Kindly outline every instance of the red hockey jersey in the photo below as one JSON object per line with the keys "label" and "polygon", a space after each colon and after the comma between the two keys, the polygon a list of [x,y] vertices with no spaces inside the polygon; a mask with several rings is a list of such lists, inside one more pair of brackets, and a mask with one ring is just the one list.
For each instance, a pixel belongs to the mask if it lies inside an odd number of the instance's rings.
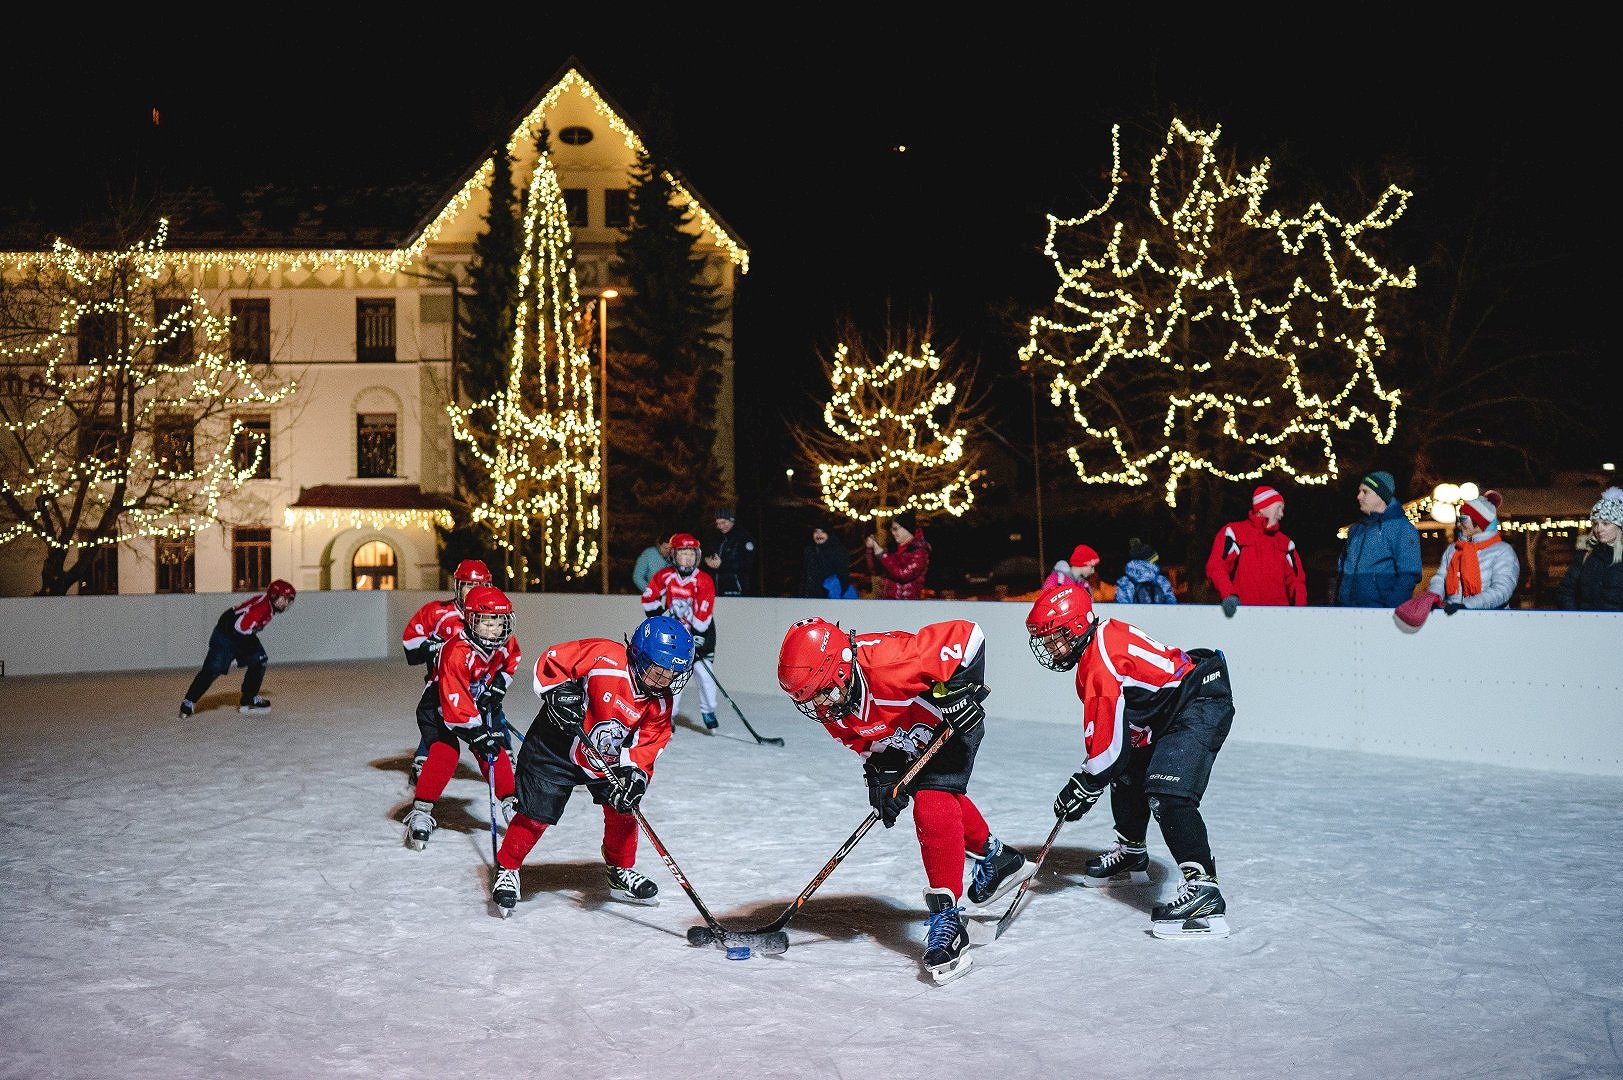
{"label": "red hockey jersey", "polygon": [[948,682],[965,662],[984,647],[984,634],[976,622],[952,620],[923,626],[916,634],[899,631],[856,635],[856,663],[860,669],[864,687],[859,707],[848,718],[823,720],[829,734],[844,743],[865,761],[872,754],[893,746],[913,758],[929,742],[943,718],[930,693],[937,682]]}
{"label": "red hockey jersey", "polygon": [[477,700],[494,679],[501,679],[506,686],[510,686],[520,659],[520,647],[516,637],[510,637],[505,644],[488,655],[459,632],[447,641],[440,651],[436,666],[442,719],[452,729],[471,729],[480,727],[484,723],[477,706]]}
{"label": "red hockey jersey", "polygon": [[270,623],[276,612],[269,599],[267,594],[258,594],[230,609],[230,625],[235,632],[244,635],[251,635],[260,632]]}
{"label": "red hockey jersey", "polygon": [[716,594],[714,581],[705,571],[696,569],[685,579],[674,567],[663,567],[655,573],[641,597],[642,608],[650,614],[662,611],[676,618],[696,634],[708,630],[713,617]]}
{"label": "red hockey jersey", "polygon": [[1162,644],[1131,624],[1114,618],[1101,621],[1076,670],[1076,690],[1083,707],[1084,736],[1086,755],[1083,770],[1091,775],[1103,774],[1131,747],[1150,744],[1155,730],[1169,720],[1183,679],[1195,665],[1183,650]]}
{"label": "red hockey jersey", "polygon": [[[656,759],[672,738],[672,698],[660,695],[643,696],[631,674],[624,643],[602,638],[590,638],[558,644],[547,649],[535,664],[534,685],[538,696],[565,682],[579,680],[584,688],[587,710],[584,726],[593,746],[611,767],[625,760],[651,777]],[[576,737],[571,743],[568,755],[588,776],[602,776],[589,763]]]}
{"label": "red hockey jersey", "polygon": [[[430,637],[436,637],[443,643],[459,632],[463,624],[461,609],[451,599],[437,599],[424,604],[408,621],[402,633],[402,646],[409,658],[428,647]],[[436,677],[436,663],[428,662],[424,677],[426,682],[430,682]]]}

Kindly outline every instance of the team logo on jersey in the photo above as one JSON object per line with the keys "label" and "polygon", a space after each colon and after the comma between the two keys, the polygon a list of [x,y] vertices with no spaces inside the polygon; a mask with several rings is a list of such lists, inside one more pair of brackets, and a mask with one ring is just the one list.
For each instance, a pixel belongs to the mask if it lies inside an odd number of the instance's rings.
{"label": "team logo on jersey", "polygon": [[588,734],[591,745],[611,764],[618,763],[620,751],[629,730],[617,720],[610,719],[593,725]]}
{"label": "team logo on jersey", "polygon": [[874,750],[881,748],[894,748],[902,751],[910,757],[915,757],[930,740],[934,732],[933,728],[926,724],[918,723],[907,729],[899,730],[873,743]]}

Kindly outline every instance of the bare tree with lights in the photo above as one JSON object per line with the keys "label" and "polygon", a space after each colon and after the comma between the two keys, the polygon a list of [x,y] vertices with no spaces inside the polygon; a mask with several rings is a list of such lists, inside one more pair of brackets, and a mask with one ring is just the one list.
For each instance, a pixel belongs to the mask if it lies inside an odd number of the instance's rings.
{"label": "bare tree with lights", "polygon": [[1355,429],[1374,443],[1387,444],[1395,432],[1399,394],[1382,380],[1386,343],[1378,310],[1383,291],[1414,287],[1415,270],[1388,270],[1373,249],[1405,212],[1409,192],[1390,184],[1363,216],[1343,221],[1317,201],[1293,216],[1264,205],[1271,185],[1269,160],[1243,169],[1218,148],[1220,129],[1198,130],[1175,119],[1142,168],[1123,167],[1120,128],[1114,130],[1108,190],[1101,204],[1076,218],[1050,215],[1045,251],[1060,282],[1051,304],[1030,318],[1021,357],[1046,384],[1048,398],[1080,431],[1067,453],[1080,483],[1111,486],[1144,509],[1158,492],[1168,507],[1178,507],[1181,488],[1194,497],[1182,517],[1213,518],[1222,485],[1284,475],[1301,484],[1325,484],[1340,473],[1336,442]]}
{"label": "bare tree with lights", "polygon": [[236,410],[274,406],[296,389],[232,350],[231,319],[212,310],[202,293],[186,289],[166,251],[167,222],[160,222],[153,238],[116,252],[88,252],[58,240],[52,251],[0,275],[0,545],[31,540],[43,546],[40,594],[63,595],[86,576],[92,558],[117,544],[143,537],[188,537],[220,520],[222,502],[256,473],[263,446],[238,444],[243,431],[232,415]]}
{"label": "bare tree with lights", "polygon": [[849,319],[840,327],[836,349],[819,357],[832,392],[823,410],[823,428],[793,425],[789,432],[802,457],[817,473],[824,507],[853,520],[873,523],[877,537],[881,520],[905,509],[924,515],[961,516],[973,506],[976,482],[984,472],[982,453],[966,434],[984,421],[984,398],[971,393],[977,365],[960,360],[956,345],[934,346],[932,323],[905,327],[887,325],[881,342],[869,342]]}

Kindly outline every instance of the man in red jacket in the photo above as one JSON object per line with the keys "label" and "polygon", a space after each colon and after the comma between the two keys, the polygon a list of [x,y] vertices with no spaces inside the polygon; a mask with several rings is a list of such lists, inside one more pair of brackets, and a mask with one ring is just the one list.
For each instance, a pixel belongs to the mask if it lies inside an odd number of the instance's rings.
{"label": "man in red jacket", "polygon": [[1271,486],[1259,485],[1253,493],[1251,510],[1245,519],[1229,523],[1216,535],[1206,567],[1207,576],[1219,595],[1226,616],[1231,618],[1240,605],[1304,606],[1306,602],[1305,570],[1294,544],[1280,529],[1285,510],[1283,496]]}

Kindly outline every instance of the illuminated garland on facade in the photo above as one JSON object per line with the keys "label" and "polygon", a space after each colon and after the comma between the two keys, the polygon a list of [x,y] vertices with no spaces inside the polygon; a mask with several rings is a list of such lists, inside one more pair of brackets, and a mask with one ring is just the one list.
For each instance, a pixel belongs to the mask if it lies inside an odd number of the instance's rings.
{"label": "illuminated garland on facade", "polygon": [[[154,302],[175,279],[164,250],[168,222],[161,222],[153,239],[116,253],[84,253],[58,240],[38,295],[58,311],[55,329],[16,347],[0,346],[0,368],[17,411],[0,414],[0,456],[7,464],[0,486],[26,513],[0,532],[0,545],[25,535],[59,550],[117,544],[141,537],[185,537],[218,522],[221,502],[255,475],[263,448],[239,470],[230,451],[242,424],[225,416],[235,409],[272,407],[296,391],[296,382],[268,389],[245,361],[230,356],[230,317],[215,314],[199,291],[176,297],[177,307],[159,318]],[[103,406],[120,427],[114,440],[128,453],[79,456],[81,412]],[[79,502],[79,521],[98,524],[121,482],[123,508],[112,532],[83,538],[63,536],[63,502]],[[172,417],[183,427],[195,450],[190,462],[162,460],[156,444],[158,427]],[[79,339],[90,323],[114,327],[112,353],[80,364]],[[163,350],[190,335],[193,353],[170,362],[158,359]],[[134,403],[127,412],[118,403]]]}
{"label": "illuminated garland on facade", "polygon": [[[487,524],[510,557],[521,554],[517,537],[527,541],[539,531],[543,565],[560,568],[569,576],[579,576],[598,562],[600,525],[596,496],[602,483],[597,460],[601,433],[596,411],[591,358],[581,341],[581,309],[572,262],[566,205],[549,154],[542,153],[531,179],[525,203],[524,252],[520,267],[514,339],[505,387],[490,397],[466,407],[447,405],[453,437],[467,445],[491,482],[489,497],[472,507],[471,519]],[[495,418],[491,450],[485,451],[476,440],[469,421],[475,410],[488,410]],[[531,578],[526,567],[509,567],[510,575],[527,583]]]}
{"label": "illuminated garland on facade", "polygon": [[[1060,280],[1052,314],[1032,316],[1021,359],[1049,377],[1050,403],[1068,410],[1084,437],[1067,451],[1081,483],[1143,486],[1158,478],[1172,507],[1182,475],[1195,469],[1238,482],[1283,473],[1303,484],[1323,484],[1339,474],[1333,435],[1362,421],[1382,445],[1395,433],[1399,391],[1384,389],[1375,368],[1386,347],[1376,320],[1379,289],[1414,287],[1415,271],[1394,275],[1359,245],[1366,236],[1391,227],[1405,211],[1409,193],[1392,185],[1362,220],[1343,222],[1317,202],[1295,218],[1262,209],[1270,162],[1226,176],[1214,152],[1221,130],[1196,131],[1175,119],[1148,169],[1147,216],[1121,214],[1128,208],[1118,126],[1112,133],[1111,191],[1100,206],[1078,218],[1050,216],[1045,250]],[[1254,266],[1297,267],[1289,285],[1250,292]],[[1159,431],[1135,429],[1152,395],[1160,395]],[[1134,221],[1154,221],[1143,236],[1128,233]]]}
{"label": "illuminated garland on facade", "polygon": [[455,526],[454,515],[448,510],[401,509],[319,508],[289,507],[283,511],[283,527],[290,529],[315,526],[348,529],[366,528],[376,530],[391,528],[403,529],[416,528],[431,532],[437,527],[449,530]]}
{"label": "illuminated garland on facade", "polygon": [[[955,417],[951,407],[959,393],[954,383],[938,378],[942,361],[926,341],[915,357],[895,350],[877,365],[851,361],[851,347],[842,343],[836,349],[829,375],[833,393],[823,412],[825,425],[844,449],[842,460],[817,463],[824,506],[858,521],[871,521],[904,510],[960,516],[974,503],[972,483],[980,474],[965,465],[965,428],[947,428]],[[947,409],[945,423],[937,415]]]}

